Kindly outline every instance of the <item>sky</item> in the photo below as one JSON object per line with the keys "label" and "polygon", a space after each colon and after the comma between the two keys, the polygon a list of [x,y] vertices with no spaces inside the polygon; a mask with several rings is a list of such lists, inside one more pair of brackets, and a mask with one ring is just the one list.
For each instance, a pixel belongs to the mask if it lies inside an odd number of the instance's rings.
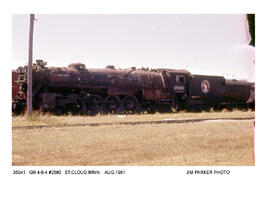
{"label": "sky", "polygon": [[[255,81],[255,48],[248,45],[250,39],[246,15],[242,14],[217,14],[205,15],[186,14],[138,15],[133,14],[123,15],[69,14],[35,14],[34,37],[33,60],[42,59],[47,62],[49,66],[65,66],[74,62],[83,62],[87,68],[104,67],[110,64],[114,65],[118,68],[137,67],[186,69],[193,74],[218,75],[228,78],[242,79],[251,81]],[[28,62],[28,50],[29,22],[30,18],[28,14],[14,14],[12,20],[12,65],[14,69]]]}

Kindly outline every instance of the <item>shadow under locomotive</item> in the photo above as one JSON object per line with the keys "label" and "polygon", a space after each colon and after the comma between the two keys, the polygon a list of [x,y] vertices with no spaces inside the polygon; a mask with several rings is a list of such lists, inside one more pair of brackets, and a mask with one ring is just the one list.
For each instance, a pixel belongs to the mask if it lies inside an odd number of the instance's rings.
{"label": "shadow under locomotive", "polygon": [[[46,67],[46,63],[41,60],[37,60],[33,67],[33,90],[32,94],[33,108],[39,110],[53,112],[60,115],[66,113],[91,115],[95,115],[99,113],[137,113],[146,111],[150,113],[159,112],[169,112],[173,110],[179,111],[180,110],[199,111],[203,110],[208,111],[212,108],[216,110],[238,108],[244,109],[255,108],[255,84],[250,82],[235,80],[228,80],[221,76],[192,75],[189,71],[185,70],[159,69],[151,69],[145,68],[137,69],[133,67],[129,69],[115,69],[115,66],[110,65],[103,69],[87,69],[84,64],[80,63],[71,64],[66,67]],[[26,110],[27,86],[27,66],[17,68],[14,73],[12,103],[12,111],[16,114],[20,114]]]}

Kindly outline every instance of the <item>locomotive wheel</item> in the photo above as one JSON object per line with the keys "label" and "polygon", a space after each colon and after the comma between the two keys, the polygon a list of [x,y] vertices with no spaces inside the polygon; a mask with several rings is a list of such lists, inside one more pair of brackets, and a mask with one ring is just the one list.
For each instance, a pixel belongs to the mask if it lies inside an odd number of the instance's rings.
{"label": "locomotive wheel", "polygon": [[66,106],[68,114],[69,113],[73,115],[76,115],[80,113],[80,106],[77,104],[75,103],[71,103],[73,104],[67,104]]}
{"label": "locomotive wheel", "polygon": [[93,96],[90,96],[88,104],[88,109],[89,107],[90,113],[91,115],[95,115],[102,111],[103,109],[103,100],[100,96],[96,95],[91,95]]}
{"label": "locomotive wheel", "polygon": [[203,105],[203,109],[202,107],[200,111],[202,110],[206,112],[210,112],[212,107],[208,105],[204,106]]}
{"label": "locomotive wheel", "polygon": [[181,109],[181,105],[177,103],[178,104],[175,104],[173,108],[176,112],[180,112],[182,108]]}
{"label": "locomotive wheel", "polygon": [[149,103],[146,110],[148,114],[152,114],[156,113],[157,109],[157,108],[156,104],[152,103],[150,105]]}
{"label": "locomotive wheel", "polygon": [[226,109],[228,110],[226,111],[232,112],[233,110],[233,106],[231,105],[227,105]]}
{"label": "locomotive wheel", "polygon": [[105,111],[109,113],[112,113],[117,114],[121,111],[122,107],[119,97],[115,96],[108,96],[107,98],[106,96],[105,103]]}
{"label": "locomotive wheel", "polygon": [[129,113],[135,113],[139,112],[140,108],[139,102],[138,101],[136,97],[134,96],[126,96],[122,101],[123,108],[124,112]]}
{"label": "locomotive wheel", "polygon": [[54,113],[58,116],[59,116],[63,114],[63,109],[59,107],[57,107],[54,109]]}
{"label": "locomotive wheel", "polygon": [[83,115],[89,115],[90,113],[89,108],[88,110],[87,104],[85,100],[84,100],[79,103],[80,109],[80,114]]}
{"label": "locomotive wheel", "polygon": [[172,112],[172,107],[170,103],[167,102],[163,104],[159,104],[158,107],[158,112],[161,113],[165,113]]}
{"label": "locomotive wheel", "polygon": [[220,112],[222,110],[222,106],[217,104],[213,106],[213,110],[217,112]]}

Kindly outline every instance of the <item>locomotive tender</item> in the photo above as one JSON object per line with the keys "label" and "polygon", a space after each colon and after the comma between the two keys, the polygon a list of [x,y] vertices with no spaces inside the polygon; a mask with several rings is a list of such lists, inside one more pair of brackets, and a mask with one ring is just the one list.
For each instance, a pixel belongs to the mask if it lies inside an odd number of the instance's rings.
{"label": "locomotive tender", "polygon": [[[87,69],[83,63],[74,63],[67,66],[69,67],[46,67],[46,63],[41,60],[37,60],[33,67],[33,93],[32,91],[33,108],[37,110],[49,111],[58,114],[69,113],[78,114],[95,115],[98,113],[136,113],[141,111],[154,112],[168,112],[174,109],[179,111],[183,109],[192,110],[204,110],[228,108],[238,107],[243,108],[254,107],[255,99],[250,97],[254,92],[254,83],[226,79],[221,76],[191,75],[188,70],[154,69],[145,68],[137,69],[133,67],[129,69],[115,69],[115,66],[110,65],[103,69]],[[16,82],[19,90],[12,100],[12,109],[14,113],[20,113],[26,109],[27,79],[27,66],[20,67],[16,70],[17,78]]]}

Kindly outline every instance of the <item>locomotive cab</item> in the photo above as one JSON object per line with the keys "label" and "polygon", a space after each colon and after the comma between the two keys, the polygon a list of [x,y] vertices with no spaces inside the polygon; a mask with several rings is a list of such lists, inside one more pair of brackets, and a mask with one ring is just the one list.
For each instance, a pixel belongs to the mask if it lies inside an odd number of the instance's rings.
{"label": "locomotive cab", "polygon": [[187,70],[166,70],[166,74],[169,81],[169,86],[171,93],[176,94],[185,94],[187,90],[187,86],[190,74]]}

